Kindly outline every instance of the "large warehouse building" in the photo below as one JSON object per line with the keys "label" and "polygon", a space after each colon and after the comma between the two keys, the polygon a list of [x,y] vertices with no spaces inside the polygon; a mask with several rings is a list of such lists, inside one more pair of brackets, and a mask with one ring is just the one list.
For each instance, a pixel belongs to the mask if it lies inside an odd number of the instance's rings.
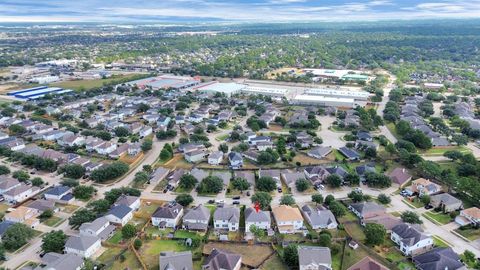
{"label": "large warehouse building", "polygon": [[293,104],[304,105],[315,105],[329,107],[336,107],[353,108],[357,106],[353,98],[347,98],[329,97],[314,95],[308,95],[302,94],[294,97],[292,101]]}
{"label": "large warehouse building", "polygon": [[242,93],[251,94],[256,94],[268,96],[279,97],[285,97],[288,91],[287,89],[275,88],[262,87],[252,86],[246,86],[246,87],[242,89]]}
{"label": "large warehouse building", "polygon": [[246,86],[246,85],[235,83],[221,83],[217,82],[219,83],[214,83],[210,84],[200,87],[197,88],[197,91],[208,94],[222,93],[229,97],[230,97],[235,94],[240,93]]}
{"label": "large warehouse building", "polygon": [[41,98],[48,94],[55,94],[57,95],[71,92],[74,90],[69,89],[65,89],[58,87],[38,86],[40,87],[37,87],[25,89],[9,92],[7,95],[13,96],[17,98],[22,99],[31,100]]}
{"label": "large warehouse building", "polygon": [[156,77],[151,77],[143,79],[132,81],[125,84],[138,87],[141,89],[152,88],[153,90],[168,89],[179,90],[188,88],[200,84],[200,78],[185,77],[170,75],[164,75]]}
{"label": "large warehouse building", "polygon": [[323,96],[327,97],[348,98],[354,99],[357,100],[367,101],[370,96],[370,93],[362,91],[356,91],[340,90],[324,88],[312,88],[314,89],[309,89],[305,90],[304,94],[307,95]]}

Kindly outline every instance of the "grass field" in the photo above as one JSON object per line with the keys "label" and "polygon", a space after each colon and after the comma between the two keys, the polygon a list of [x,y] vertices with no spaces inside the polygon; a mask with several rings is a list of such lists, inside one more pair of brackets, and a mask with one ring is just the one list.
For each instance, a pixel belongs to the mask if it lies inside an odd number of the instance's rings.
{"label": "grass field", "polygon": [[[142,258],[149,269],[159,269],[158,262],[158,256],[160,252],[165,251],[177,251],[175,252],[192,250],[192,248],[183,245],[183,241],[169,240],[150,240],[152,241],[145,242],[141,249],[140,249],[139,253],[142,254]],[[192,251],[192,253],[197,253],[193,256],[199,256],[198,251],[196,252]],[[137,267],[133,269],[138,269]]]}
{"label": "grass field", "polygon": [[452,220],[451,216],[449,214],[445,214],[441,212],[435,212],[429,211],[431,212],[426,212],[423,214],[421,215],[423,216],[431,221],[435,223],[440,223],[438,224],[444,225],[450,223]]}
{"label": "grass field", "polygon": [[203,248],[203,253],[209,254],[213,248],[220,249],[228,251],[242,255],[242,263],[250,267],[256,268],[260,266],[260,264],[274,252],[270,246],[264,245],[254,245],[252,246],[243,244],[217,243],[207,243]]}
{"label": "grass field", "polygon": [[424,205],[418,198],[414,198],[412,201],[405,199],[401,200],[406,204],[411,208],[419,208],[424,206]]}
{"label": "grass field", "polygon": [[464,154],[469,153],[471,153],[471,150],[464,146],[455,146],[451,147],[445,147],[439,148],[441,147],[434,148],[428,149],[430,150],[422,151],[421,153],[427,156],[442,156],[445,152],[454,150],[457,151],[458,151]]}
{"label": "grass field", "polygon": [[62,220],[62,218],[54,216],[53,216],[41,222],[47,226],[52,227],[56,227],[56,226],[60,225],[60,224]]}
{"label": "grass field", "polygon": [[113,235],[107,242],[114,244],[119,244],[122,239],[122,233],[119,229],[118,231],[116,231]]}
{"label": "grass field", "polygon": [[342,269],[347,269],[365,257],[369,255],[368,254],[362,247],[358,247],[355,251],[347,245],[344,252],[343,256],[342,265]]}
{"label": "grass field", "polygon": [[54,86],[61,87],[67,89],[71,89],[79,91],[82,90],[87,90],[100,87],[106,85],[114,83],[118,80],[129,79],[134,79],[140,74],[131,74],[129,75],[117,75],[113,77],[105,79],[87,80],[66,81],[64,82],[53,83],[49,86]]}
{"label": "grass field", "polygon": [[435,235],[432,236],[434,244],[437,247],[450,247],[450,244],[445,240],[439,236]]}

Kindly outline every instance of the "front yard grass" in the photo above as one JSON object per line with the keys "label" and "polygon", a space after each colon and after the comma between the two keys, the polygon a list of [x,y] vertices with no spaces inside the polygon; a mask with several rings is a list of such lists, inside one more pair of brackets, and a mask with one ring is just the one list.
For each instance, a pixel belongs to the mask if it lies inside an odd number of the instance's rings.
{"label": "front yard grass", "polygon": [[409,206],[409,207],[414,209],[417,208],[423,207],[424,205],[420,200],[419,198],[415,197],[415,198],[410,201],[411,200],[403,199],[402,201]]}
{"label": "front yard grass", "polygon": [[450,244],[445,240],[439,236],[435,235],[432,236],[434,244],[437,247],[450,247]]}
{"label": "front yard grass", "polygon": [[434,223],[437,223],[443,225],[450,223],[452,220],[451,216],[448,214],[446,214],[441,212],[437,212],[429,211],[431,212],[426,212],[421,215],[428,219]]}
{"label": "front yard grass", "polygon": [[42,223],[46,225],[47,226],[51,227],[55,227],[59,225],[63,219],[59,217],[55,216],[53,216],[49,218],[42,221]]}
{"label": "front yard grass", "polygon": [[463,229],[459,228],[455,230],[455,232],[466,238],[471,241],[472,241],[476,240],[480,238],[480,229],[468,228]]}

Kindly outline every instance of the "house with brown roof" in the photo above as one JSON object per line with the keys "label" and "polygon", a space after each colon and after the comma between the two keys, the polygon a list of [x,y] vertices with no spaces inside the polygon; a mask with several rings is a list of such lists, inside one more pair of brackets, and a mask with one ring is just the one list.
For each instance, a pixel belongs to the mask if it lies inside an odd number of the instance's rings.
{"label": "house with brown roof", "polygon": [[439,185],[430,181],[430,180],[424,178],[420,178],[413,181],[411,186],[410,188],[413,193],[417,193],[419,197],[420,196],[427,195],[432,195],[438,193],[442,191],[442,187]]}
{"label": "house with brown roof", "polygon": [[304,220],[302,215],[299,209],[295,207],[293,207],[286,205],[280,205],[280,206],[273,208],[272,211],[279,232],[285,234],[292,234],[297,232],[301,230],[304,226],[303,222]]}
{"label": "house with brown roof", "polygon": [[437,194],[430,197],[430,205],[436,208],[440,208],[442,211],[446,212],[450,212],[458,210],[462,208],[463,208],[463,202],[448,193],[440,193],[442,194]]}
{"label": "house with brown roof", "polygon": [[387,270],[389,269],[385,266],[379,263],[373,259],[369,257],[364,257],[364,258],[353,265],[349,268],[346,270]]}
{"label": "house with brown roof", "polygon": [[470,207],[472,208],[465,209],[461,211],[459,215],[455,218],[455,222],[462,226],[470,224],[479,224],[480,222],[480,209],[476,207]]}
{"label": "house with brown roof", "polygon": [[17,223],[22,223],[33,228],[34,227],[39,224],[39,220],[36,217],[40,214],[38,210],[31,208],[30,208],[23,206],[19,206],[13,211],[5,215],[4,220]]}
{"label": "house with brown roof", "polygon": [[401,186],[401,187],[406,184],[406,183],[412,179],[412,176],[405,168],[401,167],[397,167],[388,174],[388,176],[392,181],[393,182]]}

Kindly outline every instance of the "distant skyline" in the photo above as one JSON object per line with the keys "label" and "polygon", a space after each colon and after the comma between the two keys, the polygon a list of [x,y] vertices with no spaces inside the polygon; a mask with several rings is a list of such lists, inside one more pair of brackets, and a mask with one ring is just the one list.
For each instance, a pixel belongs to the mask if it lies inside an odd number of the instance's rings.
{"label": "distant skyline", "polygon": [[405,20],[422,19],[463,19],[480,18],[480,0],[441,1],[395,0],[348,1],[314,0],[232,0],[228,1],[210,0],[84,0],[0,0],[0,22],[104,22],[108,23],[123,22],[156,22],[199,21],[241,21],[264,22],[307,21],[333,21],[339,22],[346,21]]}

